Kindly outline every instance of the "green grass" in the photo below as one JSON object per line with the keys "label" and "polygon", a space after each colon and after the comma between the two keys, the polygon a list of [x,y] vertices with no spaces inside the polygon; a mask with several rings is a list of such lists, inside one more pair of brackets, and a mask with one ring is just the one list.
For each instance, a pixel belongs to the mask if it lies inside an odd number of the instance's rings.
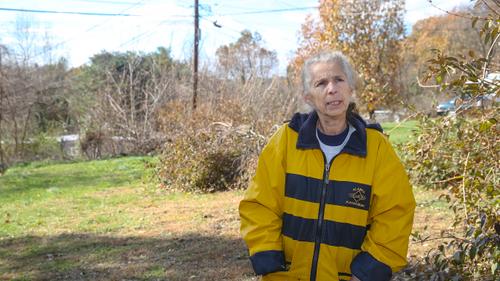
{"label": "green grass", "polygon": [[[128,157],[116,159],[75,163],[36,163],[10,168],[4,176],[0,176],[0,280],[168,280],[179,281],[194,276],[194,280],[256,280],[252,273],[245,247],[239,236],[238,203],[244,191],[207,194],[169,193],[144,182],[144,177],[150,173],[145,167],[147,162],[155,162],[156,158],[144,157]],[[428,215],[443,213],[448,209],[437,192],[429,192],[417,187],[415,191],[420,213]],[[432,224],[429,218],[423,216],[417,226],[421,233],[424,224]]]}
{"label": "green grass", "polygon": [[[241,192],[222,194],[199,194],[169,193],[144,180],[152,172],[145,167],[158,159],[149,157],[128,157],[115,159],[74,163],[37,163],[21,165],[10,168],[0,179],[0,280],[186,280],[186,276],[207,276],[198,280],[251,280],[248,260],[237,258],[245,255],[246,251],[238,233],[236,204]],[[218,235],[219,230],[228,228],[231,235]],[[214,270],[213,263],[221,264],[221,269]],[[200,253],[205,253],[203,259],[199,258]],[[225,228],[213,228],[222,224]]]}
{"label": "green grass", "polygon": [[413,133],[417,128],[418,121],[411,120],[410,121],[400,122],[402,123],[391,122],[387,122],[381,124],[384,130],[384,133],[389,135],[389,140],[394,144],[401,144],[406,143],[414,139]]}
{"label": "green grass", "polygon": [[84,217],[93,214],[90,218],[81,220],[76,229],[80,231],[90,231],[101,225],[106,225],[106,231],[111,231],[120,227],[117,223],[116,216],[127,216],[108,211],[109,209],[134,200],[134,195],[129,193],[118,194],[112,197],[97,194],[112,188],[118,190],[140,185],[144,174],[144,163],[152,159],[144,157],[131,157],[106,160],[52,165],[35,163],[31,165],[19,166],[9,169],[4,176],[0,177],[0,217],[2,224],[0,224],[0,238],[4,236],[13,236],[30,233],[34,230],[44,230],[48,232],[55,227],[60,228],[65,225],[70,225],[77,217]]}
{"label": "green grass", "polygon": [[77,193],[100,189],[112,186],[130,185],[139,182],[142,176],[144,163],[148,159],[143,157],[136,157],[134,158],[121,158],[109,160],[50,165],[48,164],[40,165],[36,163],[29,165],[10,168],[4,176],[0,178],[0,189],[2,196],[0,199],[0,203],[9,202],[13,200],[29,200],[37,198],[37,201],[50,198],[57,194]]}

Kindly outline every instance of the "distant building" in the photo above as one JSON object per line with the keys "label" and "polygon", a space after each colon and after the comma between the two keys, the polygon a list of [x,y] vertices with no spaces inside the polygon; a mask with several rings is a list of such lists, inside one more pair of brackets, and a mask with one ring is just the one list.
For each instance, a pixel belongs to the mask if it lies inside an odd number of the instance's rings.
{"label": "distant building", "polygon": [[65,135],[59,136],[55,138],[57,142],[58,142],[60,146],[64,156],[67,156],[73,158],[73,157],[77,157],[81,155],[80,148],[80,138],[78,134],[73,134],[69,135]]}

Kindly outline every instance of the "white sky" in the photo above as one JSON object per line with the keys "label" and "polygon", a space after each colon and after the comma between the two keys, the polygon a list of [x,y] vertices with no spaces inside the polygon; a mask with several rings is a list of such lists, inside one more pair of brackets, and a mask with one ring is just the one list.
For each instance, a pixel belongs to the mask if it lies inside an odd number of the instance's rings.
{"label": "white sky", "polygon": [[[68,58],[71,66],[76,66],[89,62],[88,58],[102,50],[113,51],[154,51],[159,45],[171,48],[173,56],[178,59],[185,59],[190,57],[193,38],[193,0],[46,0],[42,1],[30,0],[0,0],[0,8],[77,12],[103,13],[110,14],[122,13],[136,15],[131,17],[90,16],[70,14],[32,13],[23,13],[0,10],[0,44],[10,45],[15,43],[14,35],[17,17],[26,17],[37,24],[32,31],[38,31],[41,35],[48,33],[51,44],[57,46],[57,54]],[[199,0],[201,6],[200,10],[201,46],[200,51],[202,62],[215,61],[215,50],[221,45],[236,41],[242,29],[247,29],[261,34],[267,48],[277,51],[280,64],[280,72],[283,73],[297,46],[297,35],[307,14],[317,14],[317,9],[299,9],[318,6],[319,0],[295,0],[291,1],[281,0],[243,0],[239,1],[221,0]],[[405,21],[408,31],[417,20],[444,13],[430,5],[427,0],[407,0]],[[471,4],[471,0],[433,0],[433,4],[447,11],[458,5]],[[243,14],[253,11],[270,11],[265,13]],[[221,29],[213,25],[214,20],[223,27]],[[285,12],[272,12],[280,9],[290,9]]]}

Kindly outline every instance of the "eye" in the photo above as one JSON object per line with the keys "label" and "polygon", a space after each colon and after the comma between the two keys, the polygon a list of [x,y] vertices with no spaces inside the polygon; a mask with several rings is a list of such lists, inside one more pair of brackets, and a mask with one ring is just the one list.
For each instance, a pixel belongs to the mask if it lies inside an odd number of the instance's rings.
{"label": "eye", "polygon": [[335,80],[337,82],[342,82],[345,80],[341,77],[336,77]]}
{"label": "eye", "polygon": [[317,82],[313,85],[316,87],[320,87],[326,85],[327,81],[326,83],[326,80],[318,80],[320,81],[315,81]]}

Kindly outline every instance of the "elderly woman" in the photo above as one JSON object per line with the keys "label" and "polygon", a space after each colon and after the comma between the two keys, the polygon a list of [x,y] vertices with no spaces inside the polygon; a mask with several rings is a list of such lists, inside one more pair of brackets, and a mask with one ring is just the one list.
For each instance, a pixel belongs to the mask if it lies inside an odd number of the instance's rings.
{"label": "elderly woman", "polygon": [[295,114],[290,122],[281,127],[271,138],[260,155],[256,173],[239,207],[241,219],[241,231],[250,253],[250,259],[255,273],[263,276],[263,280],[363,280],[390,280],[392,273],[405,267],[409,236],[412,226],[415,204],[414,198],[405,170],[386,137],[381,132],[380,126],[367,125],[360,116],[352,112],[352,99],[355,88],[356,74],[345,56],[338,52],[324,52],[308,59],[303,66],[304,99],[314,110],[308,114]]}

